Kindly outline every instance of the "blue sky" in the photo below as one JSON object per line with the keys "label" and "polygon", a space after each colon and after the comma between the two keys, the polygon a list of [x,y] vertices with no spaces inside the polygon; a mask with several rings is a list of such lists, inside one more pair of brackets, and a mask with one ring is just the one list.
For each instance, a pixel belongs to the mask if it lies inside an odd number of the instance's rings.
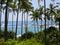
{"label": "blue sky", "polygon": [[[37,4],[38,0],[33,0],[31,1],[34,8],[34,9],[38,8],[38,2]],[[49,5],[51,1],[50,0],[46,0],[46,7],[49,7]],[[9,21],[11,21],[12,20],[12,13],[10,13],[9,17]],[[20,14],[19,17],[19,21],[21,21],[21,13],[18,14]],[[4,13],[2,16],[2,21],[4,21]],[[14,17],[14,22],[16,19],[16,15],[13,15]],[[56,5],[55,3],[58,2],[60,2],[60,0],[57,1],[58,0],[54,0],[56,1],[54,3]],[[40,5],[44,5],[44,3],[42,2],[40,2]],[[31,20],[29,15],[29,17],[30,22]]]}

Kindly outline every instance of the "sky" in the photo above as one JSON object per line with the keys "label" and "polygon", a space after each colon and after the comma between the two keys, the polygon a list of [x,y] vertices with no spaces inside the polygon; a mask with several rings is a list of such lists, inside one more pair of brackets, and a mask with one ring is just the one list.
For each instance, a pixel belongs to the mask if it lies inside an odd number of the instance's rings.
{"label": "sky", "polygon": [[[38,4],[38,0],[33,0],[29,2],[32,2],[32,5],[34,8],[35,9],[39,7]],[[50,0],[46,0],[46,7],[49,7],[49,5],[51,1]],[[12,21],[12,13],[10,13],[8,19],[9,17],[9,21]],[[21,16],[22,18],[21,13],[19,13],[19,17],[18,20],[21,21]],[[5,17],[3,13],[2,12],[2,20],[3,22]],[[16,15],[17,14],[13,15],[14,21],[16,21]],[[60,2],[60,0],[56,1],[58,0],[55,0],[55,1],[53,4],[57,5],[55,3],[58,2]],[[32,21],[30,15],[28,18],[29,21]],[[44,3],[42,2],[40,2],[40,5],[44,5]],[[25,15],[25,17],[26,17],[26,16]]]}

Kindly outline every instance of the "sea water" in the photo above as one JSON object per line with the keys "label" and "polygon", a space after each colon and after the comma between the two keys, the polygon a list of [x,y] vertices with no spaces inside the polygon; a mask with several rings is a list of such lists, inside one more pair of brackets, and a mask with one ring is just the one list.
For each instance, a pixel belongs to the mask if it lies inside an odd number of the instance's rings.
{"label": "sea water", "polygon": [[[35,33],[34,26],[33,24],[35,23],[33,21],[28,21],[28,31],[31,32]],[[21,34],[21,21],[18,21],[18,29],[17,29],[17,35]],[[8,21],[8,31],[12,31],[12,21]],[[13,30],[15,32],[16,31],[16,21],[13,21]],[[4,30],[4,21],[2,21],[1,25],[2,24],[1,26],[3,31]],[[23,33],[25,33],[25,26],[23,22]],[[41,29],[40,26],[38,26],[39,27],[39,31],[42,31],[40,30]],[[41,24],[40,20],[38,23]],[[44,24],[44,21],[41,23]],[[44,26],[43,26],[43,29],[44,29]],[[36,32],[38,32],[37,29]],[[48,22],[47,23],[48,23]],[[53,22],[54,23],[54,22]],[[36,26],[37,27],[37,26]]]}

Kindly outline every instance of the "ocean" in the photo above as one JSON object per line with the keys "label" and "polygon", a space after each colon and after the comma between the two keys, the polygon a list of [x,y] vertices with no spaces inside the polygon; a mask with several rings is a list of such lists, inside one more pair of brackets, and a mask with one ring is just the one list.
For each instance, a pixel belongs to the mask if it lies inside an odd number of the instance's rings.
{"label": "ocean", "polygon": [[[33,24],[35,23],[33,21],[28,21],[28,31],[31,32],[35,33],[35,31],[34,31],[34,25]],[[18,21],[18,29],[17,29],[17,35],[21,34],[21,21]],[[8,31],[12,31],[12,21],[8,21]],[[15,29],[16,29],[16,22],[15,21],[13,21],[13,30],[15,32]],[[4,30],[4,21],[1,22],[1,28],[2,28],[2,30]],[[25,26],[23,25],[23,33],[25,33]],[[40,30],[41,29],[39,25],[39,31],[42,31]],[[41,24],[40,20],[38,23]],[[41,23],[44,24],[44,21]],[[47,21],[47,24],[48,24],[48,21]],[[44,26],[43,26],[43,29],[44,29]],[[36,32],[38,32],[37,29]],[[54,24],[54,22],[53,23]],[[51,24],[49,23],[49,24]],[[23,23],[24,24],[24,23]]]}

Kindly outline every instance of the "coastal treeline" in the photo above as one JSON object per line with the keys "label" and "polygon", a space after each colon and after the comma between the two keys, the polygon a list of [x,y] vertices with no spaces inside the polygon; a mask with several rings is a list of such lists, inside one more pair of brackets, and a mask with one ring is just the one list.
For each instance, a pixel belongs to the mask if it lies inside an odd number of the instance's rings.
{"label": "coastal treeline", "polygon": [[[60,38],[59,40],[60,34],[59,35],[60,31],[60,6],[59,8],[60,3],[55,1],[56,0],[51,0],[51,4],[50,2],[49,7],[45,7],[47,6],[46,1],[48,0],[41,0],[43,1],[39,0],[38,0],[37,4],[38,2],[38,8],[37,9],[33,9],[36,7],[33,7],[33,5],[31,1],[33,0],[29,1],[31,0],[0,0],[0,33],[1,45],[20,45],[18,44],[24,45],[34,45],[35,42],[37,43],[35,45],[59,45],[60,43]],[[36,33],[30,32],[28,32],[28,20],[29,22],[28,18],[30,15],[33,23],[34,21],[34,32]],[[17,36],[18,22],[18,18],[20,14],[19,14],[20,12],[22,16],[21,19],[22,17],[21,24],[21,35],[18,39]],[[12,13],[12,27],[12,31],[8,31],[8,28],[9,14]],[[4,31],[2,31],[1,22],[2,24],[2,17],[1,19],[2,15],[2,12],[5,16],[4,23]],[[13,23],[14,19],[13,15],[17,14],[15,15],[17,15],[16,18],[16,24],[15,33],[13,30],[14,30],[13,27]],[[23,35],[23,29],[24,31],[23,26],[25,26],[25,32]],[[58,28],[57,28],[54,26],[52,26],[57,24],[58,22]],[[40,4],[42,1],[44,4],[45,5]],[[43,25],[44,27],[46,29],[43,29]],[[40,21],[41,24],[39,24]],[[56,2],[55,4],[53,3]],[[43,23],[44,20],[44,25]],[[52,23],[55,22],[54,24]],[[47,22],[48,20],[48,24]],[[48,29],[47,27],[48,25]],[[17,44],[15,44],[16,42]],[[49,24],[50,23],[52,24]]]}

